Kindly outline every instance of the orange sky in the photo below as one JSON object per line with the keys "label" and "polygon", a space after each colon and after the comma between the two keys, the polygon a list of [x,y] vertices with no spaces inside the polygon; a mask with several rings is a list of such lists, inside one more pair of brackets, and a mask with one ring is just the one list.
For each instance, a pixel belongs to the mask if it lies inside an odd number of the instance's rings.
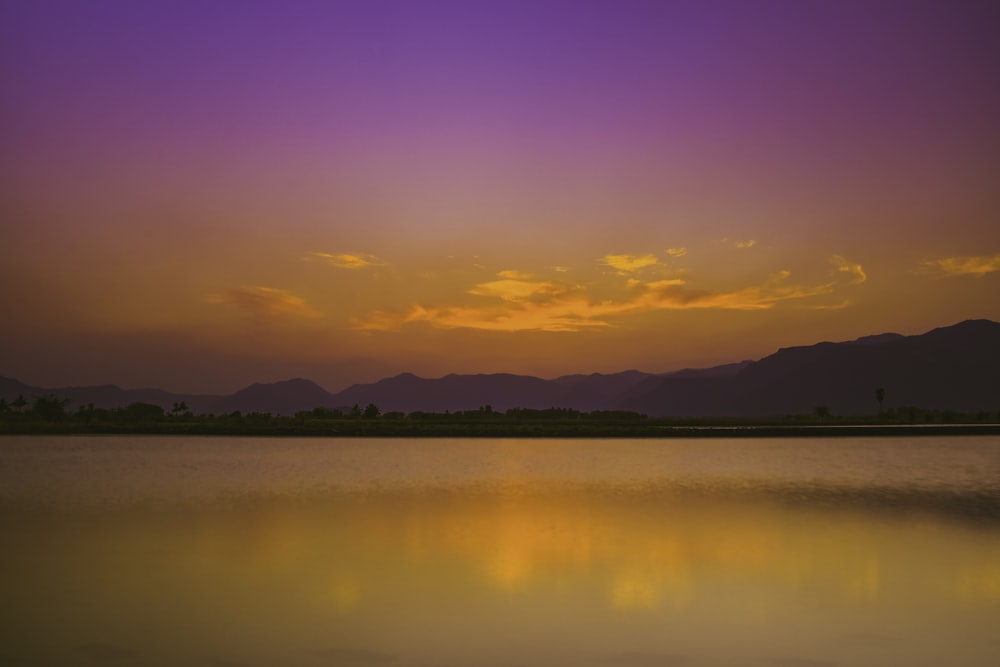
{"label": "orange sky", "polygon": [[6,4],[0,11],[0,139],[0,204],[2,208],[0,374],[43,386],[108,383],[227,393],[252,382],[309,376],[330,390],[406,371],[434,377],[453,372],[513,372],[544,376],[637,369],[656,372],[758,358],[784,346],[894,331],[911,334],[970,318],[1000,319],[1000,91],[995,11],[981,3],[531,3],[337,3],[144,4],[110,1]]}

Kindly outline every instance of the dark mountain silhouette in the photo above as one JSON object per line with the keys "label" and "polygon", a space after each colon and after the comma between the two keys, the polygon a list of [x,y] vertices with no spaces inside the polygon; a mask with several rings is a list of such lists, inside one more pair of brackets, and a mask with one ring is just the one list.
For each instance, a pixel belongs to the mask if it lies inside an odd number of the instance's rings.
{"label": "dark mountain silhouette", "polygon": [[646,380],[622,397],[620,407],[640,411],[653,416],[759,416],[810,413],[816,406],[825,406],[834,414],[866,414],[878,411],[875,388],[885,388],[885,407],[910,406],[962,411],[995,410],[1000,406],[1000,324],[985,320],[971,320],[909,338],[891,333],[840,343],[825,342],[810,346],[786,348],[747,366],[734,375],[719,378],[674,376]]}
{"label": "dark mountain silhouette", "polygon": [[505,411],[512,408],[536,408],[564,407],[584,411],[613,409],[617,407],[623,394],[639,384],[648,380],[680,374],[692,377],[721,377],[733,374],[750,362],[742,362],[706,369],[687,369],[670,374],[655,375],[634,370],[611,374],[569,375],[547,380],[531,376],[500,374],[449,375],[441,378],[428,379],[405,373],[370,384],[355,385],[333,396],[334,403],[341,406],[376,404],[384,411],[412,412],[417,411],[437,412],[475,410],[488,405],[495,411]]}
{"label": "dark mountain silhouette", "polygon": [[696,369],[688,368],[662,375],[661,377],[696,378],[703,378],[726,377],[734,375],[741,371],[747,366],[754,362],[747,360],[738,362],[702,369]]}
{"label": "dark mountain silhouette", "polygon": [[871,344],[878,344],[902,338],[904,338],[903,335],[896,333],[885,333],[873,335],[865,336],[852,341],[847,342],[846,344],[862,345]]}
{"label": "dark mountain silhouette", "polygon": [[91,403],[100,408],[118,408],[136,402],[152,403],[170,411],[174,403],[184,401],[194,413],[256,412],[288,415],[318,407],[347,408],[375,403],[383,412],[436,412],[472,410],[489,405],[494,409],[563,407],[585,411],[609,409],[633,410],[657,417],[775,416],[808,413],[823,405],[833,414],[857,415],[877,413],[876,387],[885,389],[884,407],[906,406],[967,412],[1000,409],[1000,324],[986,320],[971,320],[912,337],[889,333],[863,337],[853,341],[784,348],[765,358],[703,369],[687,369],[658,375],[632,370],[612,374],[568,375],[549,380],[514,374],[449,375],[432,380],[405,373],[370,384],[358,384],[333,394],[307,379],[252,385],[230,396],[182,395],[155,389],[125,390],[113,385],[44,389],[0,377],[0,397],[10,402],[20,393],[30,404],[36,396],[50,394],[69,400],[69,410]]}
{"label": "dark mountain silhouette", "polygon": [[211,403],[209,411],[216,414],[228,414],[235,411],[243,413],[267,413],[285,415],[292,415],[299,411],[320,407],[333,407],[332,395],[312,381],[298,378],[274,383],[255,383],[229,396],[217,398]]}
{"label": "dark mountain silhouette", "polygon": [[34,393],[44,391],[13,379],[4,377],[0,377],[0,398],[9,401],[21,394],[27,401],[31,399]]}
{"label": "dark mountain silhouette", "polygon": [[36,396],[51,395],[70,401],[68,405],[71,409],[91,404],[96,408],[111,409],[123,407],[136,402],[148,403],[160,406],[167,410],[171,409],[174,403],[185,402],[193,412],[207,412],[212,404],[221,397],[210,395],[176,394],[159,389],[147,388],[125,390],[113,384],[75,387],[43,388],[31,386],[12,379],[0,377],[0,396],[9,402],[18,395],[22,395],[30,405]]}
{"label": "dark mountain silhouette", "polygon": [[384,411],[399,411],[404,412],[423,411],[434,412],[472,410],[488,405],[495,410],[506,410],[512,407],[553,407],[552,399],[555,387],[551,382],[536,377],[505,374],[448,375],[437,379],[424,379],[409,372],[371,384],[358,384],[333,396],[339,405],[347,405],[375,403]]}
{"label": "dark mountain silhouette", "polygon": [[655,376],[635,370],[631,370],[613,374],[568,375],[554,379],[551,384],[555,394],[549,397],[549,405],[540,406],[526,405],[517,407],[571,407],[578,410],[585,411],[608,409],[622,393],[645,379]]}

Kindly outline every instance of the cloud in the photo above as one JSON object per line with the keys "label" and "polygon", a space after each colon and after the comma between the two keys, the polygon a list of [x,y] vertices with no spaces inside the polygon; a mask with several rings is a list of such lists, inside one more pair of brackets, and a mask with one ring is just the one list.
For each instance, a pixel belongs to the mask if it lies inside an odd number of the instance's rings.
{"label": "cloud", "polygon": [[992,256],[974,256],[948,257],[924,261],[918,272],[939,277],[965,276],[970,275],[981,278],[987,274],[1000,271],[1000,253]]}
{"label": "cloud", "polygon": [[758,244],[758,241],[754,239],[740,240],[735,240],[728,237],[724,237],[713,241],[715,244],[728,246],[731,245],[739,249],[748,249],[753,247]]}
{"label": "cloud", "polygon": [[631,301],[632,309],[639,310],[723,309],[728,310],[761,310],[773,308],[779,302],[804,299],[830,294],[837,285],[833,282],[811,286],[788,283],[791,273],[782,271],[768,278],[763,284],[727,292],[720,292],[689,289],[682,280],[664,280],[638,285],[642,293]]}
{"label": "cloud", "polygon": [[424,322],[439,328],[514,332],[523,331],[572,332],[610,327],[614,319],[624,316],[668,310],[710,309],[731,310],[767,310],[784,301],[804,300],[829,295],[837,286],[836,281],[813,286],[790,282],[791,273],[783,271],[769,277],[761,284],[731,291],[692,290],[682,277],[644,282],[633,277],[625,282],[627,290],[619,299],[594,300],[582,286],[569,287],[545,281],[533,281],[513,272],[503,274],[519,276],[477,285],[469,293],[496,299],[493,303],[468,306],[415,306],[404,312],[394,313],[378,311],[354,322],[355,329],[366,331],[396,331],[411,323]]}
{"label": "cloud", "polygon": [[401,329],[404,325],[416,322],[426,322],[436,327],[452,329],[467,329],[508,332],[531,331],[558,332],[574,332],[589,328],[610,326],[608,322],[593,319],[587,311],[589,306],[582,298],[570,298],[538,303],[527,302],[518,304],[514,307],[491,306],[487,307],[433,307],[415,306],[402,315],[381,312],[355,322],[355,328],[364,331],[393,331]]}
{"label": "cloud", "polygon": [[307,317],[317,317],[319,313],[307,305],[305,300],[285,290],[259,286],[244,286],[235,288],[230,288],[219,294],[212,294],[207,297],[208,302],[228,305],[240,310],[256,321],[267,322],[286,316]]}
{"label": "cloud", "polygon": [[367,254],[354,254],[350,253],[342,254],[334,254],[319,252],[313,252],[308,254],[306,258],[323,261],[338,268],[356,270],[376,266],[384,265],[384,263],[375,256]]}
{"label": "cloud", "polygon": [[845,299],[837,303],[831,304],[822,304],[810,305],[809,309],[818,311],[822,310],[827,311],[838,310],[842,310],[852,306],[854,302],[849,299]]}
{"label": "cloud", "polygon": [[515,270],[505,270],[497,273],[497,276],[505,279],[518,280],[530,280],[531,278],[530,274],[528,274]]}
{"label": "cloud", "polygon": [[831,257],[831,262],[837,267],[838,271],[852,275],[851,284],[859,284],[867,281],[867,276],[860,264],[851,263],[842,256],[836,254]]}
{"label": "cloud", "polygon": [[668,256],[676,258],[685,256],[687,253],[686,247],[680,247],[676,248],[669,248],[665,251]]}
{"label": "cloud", "polygon": [[609,254],[602,258],[602,262],[606,265],[618,270],[623,275],[627,273],[634,272],[645,267],[658,264],[658,260],[653,254],[648,254],[641,256],[630,255],[626,254],[616,255]]}
{"label": "cloud", "polygon": [[515,271],[502,271],[497,274],[500,280],[481,283],[468,290],[469,294],[491,297],[496,297],[508,302],[518,302],[527,300],[537,297],[551,297],[565,292],[567,288],[548,281],[533,280],[531,276]]}

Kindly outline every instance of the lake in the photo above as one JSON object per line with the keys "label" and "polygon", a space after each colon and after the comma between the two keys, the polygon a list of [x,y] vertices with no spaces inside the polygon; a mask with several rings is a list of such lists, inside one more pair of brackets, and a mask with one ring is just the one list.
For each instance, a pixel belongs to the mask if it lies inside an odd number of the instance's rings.
{"label": "lake", "polygon": [[1000,436],[784,439],[321,439],[103,436],[0,437],[0,625],[0,665],[407,666],[780,667],[998,665],[1000,658]]}

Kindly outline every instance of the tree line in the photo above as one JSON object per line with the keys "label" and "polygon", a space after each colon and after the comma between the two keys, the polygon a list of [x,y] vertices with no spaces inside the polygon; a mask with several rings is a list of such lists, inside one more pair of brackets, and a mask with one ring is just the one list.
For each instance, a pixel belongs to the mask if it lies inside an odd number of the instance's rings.
{"label": "tree line", "polygon": [[0,417],[9,421],[82,422],[154,422],[164,420],[173,422],[227,419],[321,421],[366,420],[463,421],[498,421],[502,420],[527,421],[591,420],[638,421],[646,419],[646,415],[631,411],[611,410],[597,410],[588,412],[556,407],[545,409],[513,408],[503,411],[494,410],[490,404],[474,410],[438,413],[421,411],[406,413],[396,411],[383,413],[377,405],[370,403],[363,407],[357,404],[349,408],[316,407],[310,410],[296,412],[293,416],[274,415],[266,412],[246,412],[235,411],[224,414],[194,414],[185,402],[175,402],[169,411],[156,404],[136,402],[117,408],[98,408],[92,403],[80,406],[74,411],[68,409],[69,400],[50,394],[35,396],[30,404],[22,394],[10,402],[0,397]]}
{"label": "tree line", "polygon": [[0,433],[131,433],[418,436],[422,435],[571,436],[614,436],[679,434],[690,428],[693,435],[704,435],[695,429],[749,426],[755,428],[774,427],[779,435],[788,435],[794,427],[833,430],[840,426],[921,426],[969,424],[1000,431],[1000,411],[971,413],[903,407],[880,410],[878,415],[855,417],[832,415],[823,405],[809,414],[759,418],[652,418],[638,412],[619,410],[581,411],[569,408],[511,408],[501,412],[488,405],[472,410],[438,412],[383,412],[375,403],[339,408],[318,407],[286,416],[262,412],[232,412],[225,414],[194,414],[183,400],[168,408],[138,401],[119,408],[100,408],[88,403],[70,411],[69,400],[45,393],[29,401],[21,395],[10,401],[0,398]]}

